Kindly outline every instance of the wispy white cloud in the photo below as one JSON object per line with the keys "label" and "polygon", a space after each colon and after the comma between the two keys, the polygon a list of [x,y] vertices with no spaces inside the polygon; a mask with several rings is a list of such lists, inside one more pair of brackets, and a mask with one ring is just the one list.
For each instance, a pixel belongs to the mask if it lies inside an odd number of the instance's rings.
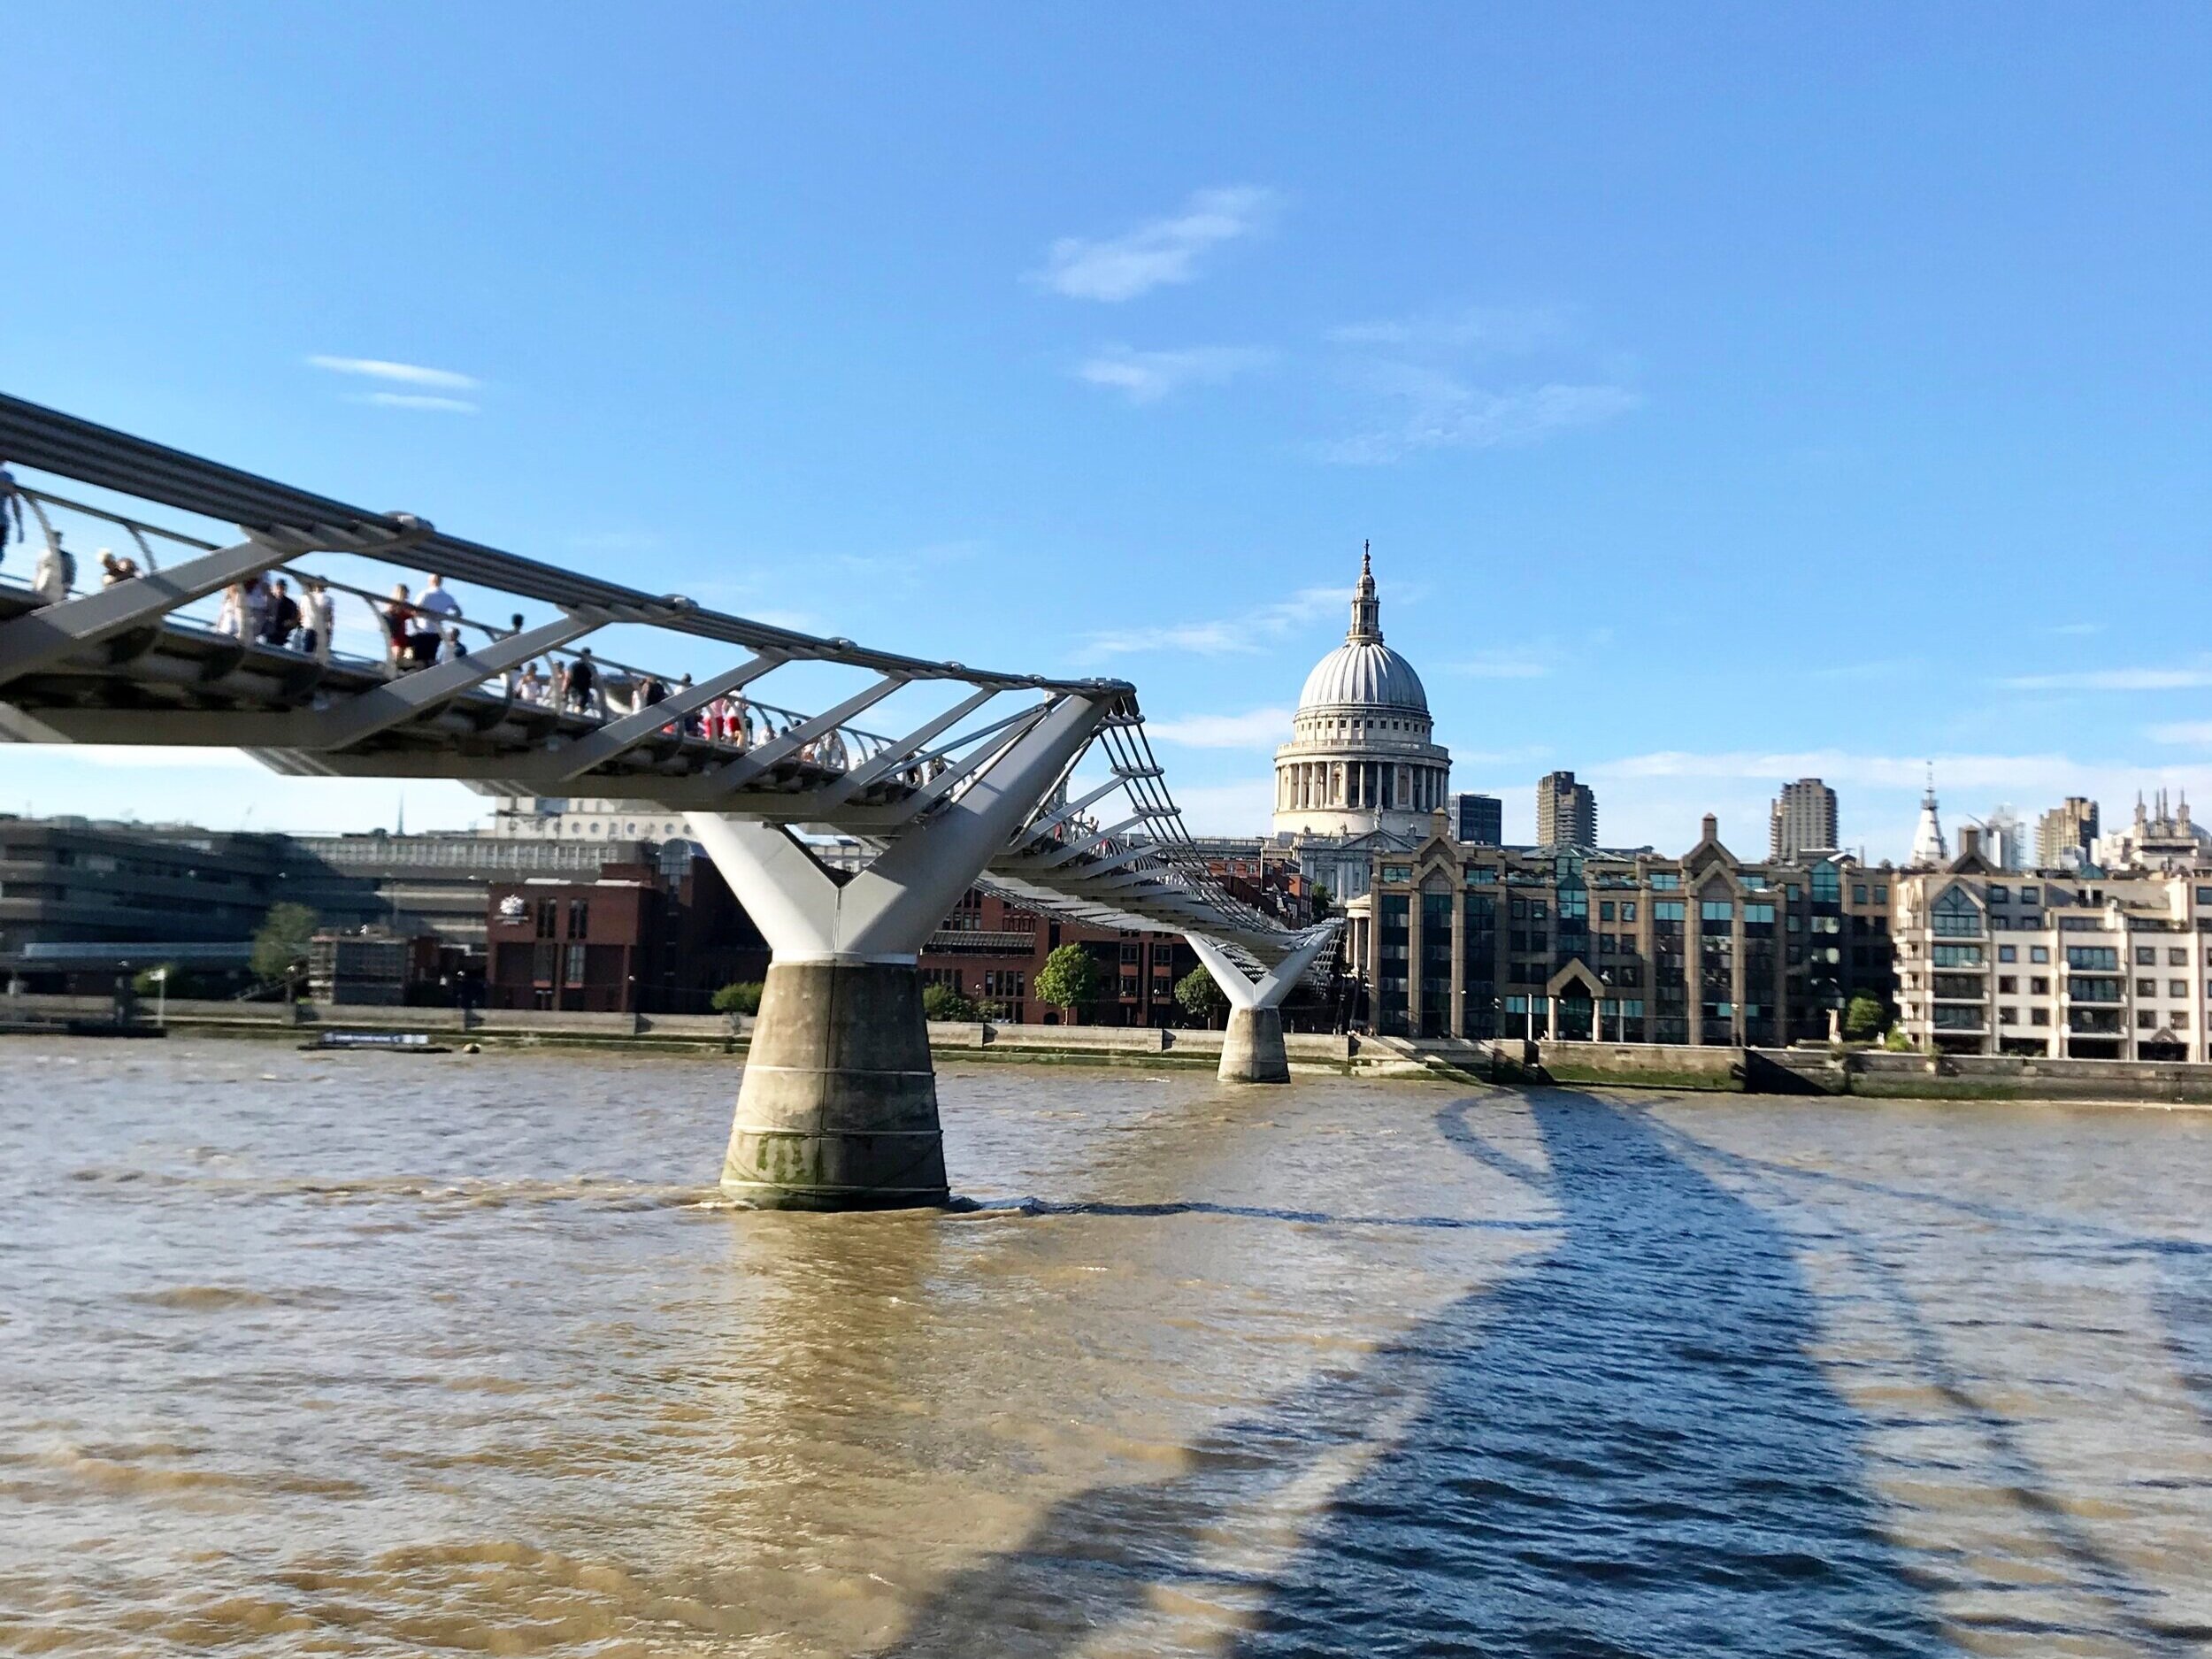
{"label": "wispy white cloud", "polygon": [[1206,347],[1143,350],[1116,345],[1103,348],[1076,366],[1074,376],[1090,384],[1119,391],[1133,404],[1150,404],[1190,384],[1221,384],[1240,374],[1263,367],[1272,361],[1273,353],[1257,348]]}
{"label": "wispy white cloud", "polygon": [[[1639,407],[1644,399],[1614,368],[1598,369],[1591,353],[1576,340],[1570,313],[1563,306],[1470,307],[1340,326],[1326,336],[1342,353],[1338,362],[1356,399],[1365,404],[1364,418],[1351,435],[1317,446],[1320,458],[1346,465],[1387,465],[1424,450],[1481,449],[1534,442],[1567,430],[1609,422]],[[1538,357],[1540,372],[1516,375],[1525,383],[1502,386],[1478,366],[1507,357]]]}
{"label": "wispy white cloud", "polygon": [[1271,749],[1288,740],[1294,711],[1272,706],[1234,715],[1201,713],[1169,718],[1148,718],[1145,730],[1155,740],[1189,748]]}
{"label": "wispy white cloud", "polygon": [[964,539],[920,544],[880,554],[838,554],[829,562],[835,569],[872,580],[893,580],[907,586],[932,580],[931,572],[972,560],[987,550],[986,543],[979,540]]}
{"label": "wispy white cloud", "polygon": [[309,365],[330,372],[446,391],[480,390],[481,382],[473,377],[455,372],[388,360],[318,355],[308,357]]}
{"label": "wispy white cloud", "polygon": [[1445,353],[1522,354],[1563,342],[1569,333],[1569,313],[1559,306],[1518,308],[1476,307],[1348,325],[1329,330],[1326,339],[1338,345]]}
{"label": "wispy white cloud", "polygon": [[1620,385],[1552,383],[1513,391],[1486,391],[1444,374],[1401,375],[1396,412],[1352,436],[1320,446],[1321,458],[1346,465],[1387,465],[1420,451],[1453,449],[1477,449],[1534,442],[1570,429],[1602,424],[1635,410],[1645,401],[1638,392]]}
{"label": "wispy white cloud", "polygon": [[2008,677],[1996,682],[2006,689],[2033,691],[2147,691],[2212,687],[2212,661],[2201,660],[2193,666],[2162,668],[2140,667],[2082,671]]}
{"label": "wispy white cloud", "polygon": [[1775,784],[1801,776],[1818,776],[1832,785],[1905,790],[1922,788],[1932,764],[1939,790],[1995,791],[2021,796],[2078,793],[2136,775],[2133,769],[2109,762],[2083,762],[2060,752],[1938,754],[1928,757],[1891,756],[1826,749],[1798,751],[1655,751],[1601,763],[1584,768],[1591,779],[1764,780]]}
{"label": "wispy white cloud", "polygon": [[468,414],[480,413],[479,405],[472,402],[434,395],[379,392],[363,396],[358,401],[377,406]]}
{"label": "wispy white cloud", "polygon": [[1092,633],[1079,648],[1079,659],[1088,661],[1124,655],[1165,650],[1206,655],[1252,654],[1262,651],[1293,631],[1348,603],[1349,589],[1332,587],[1302,588],[1286,598],[1233,618]]}
{"label": "wispy white cloud", "polygon": [[2212,722],[2180,722],[2155,725],[2148,728],[2148,734],[2153,740],[2162,743],[2212,747]]}
{"label": "wispy white cloud", "polygon": [[1446,665],[1448,672],[1471,678],[1498,680],[1517,680],[1547,678],[1554,672],[1552,664],[1539,656],[1527,652],[1509,651],[1479,653],[1475,657]]}
{"label": "wispy white cloud", "polygon": [[2095,621],[2077,621],[2055,626],[2047,630],[2050,634],[2063,636],[2085,636],[2102,632],[2104,625]]}
{"label": "wispy white cloud", "polygon": [[1100,239],[1063,237],[1050,245],[1044,267],[1031,278],[1053,291],[1070,297],[1112,303],[1132,299],[1161,286],[1191,282],[1202,255],[1224,244],[1254,234],[1270,221],[1280,201],[1273,190],[1249,186],[1202,190],[1194,193],[1176,213],[1142,224],[1119,235]]}

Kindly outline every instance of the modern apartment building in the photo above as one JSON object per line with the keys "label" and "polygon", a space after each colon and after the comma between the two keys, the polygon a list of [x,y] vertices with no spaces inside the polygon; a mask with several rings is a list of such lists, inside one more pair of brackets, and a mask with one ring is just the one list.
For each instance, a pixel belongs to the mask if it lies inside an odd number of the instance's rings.
{"label": "modern apartment building", "polygon": [[1775,861],[1795,861],[1812,852],[1829,853],[1838,849],[1838,810],[1836,792],[1817,778],[1804,778],[1785,786],[1770,808],[1769,858]]}
{"label": "modern apartment building", "polygon": [[1698,845],[1679,857],[1557,848],[1479,848],[1435,835],[1411,855],[1379,856],[1367,896],[1350,904],[1349,959],[1367,988],[1370,1027],[1383,1034],[1479,1039],[1513,1035],[1669,1043],[1776,1045],[1830,1035],[1830,1016],[1862,991],[1886,1001],[1893,989],[1888,925],[1894,872],[1837,856],[1801,864],[1745,863],[1725,848],[1709,815]]}
{"label": "modern apartment building", "polygon": [[1961,831],[1962,852],[1945,868],[1898,875],[1894,921],[1900,1025],[1916,1045],[1937,1052],[2139,1060],[2205,1061],[2212,981],[2212,872],[2142,872],[2105,879],[2050,870],[2023,876],[2005,872],[1983,855],[1972,829]]}
{"label": "modern apartment building", "polygon": [[1449,796],[1453,834],[1457,841],[1472,845],[1493,846],[1502,844],[1502,803],[1497,796],[1478,793],[1458,793]]}
{"label": "modern apartment building", "polygon": [[1594,849],[1598,841],[1598,813],[1594,795],[1588,786],[1577,782],[1571,770],[1548,773],[1537,785],[1537,841],[1540,846]]}

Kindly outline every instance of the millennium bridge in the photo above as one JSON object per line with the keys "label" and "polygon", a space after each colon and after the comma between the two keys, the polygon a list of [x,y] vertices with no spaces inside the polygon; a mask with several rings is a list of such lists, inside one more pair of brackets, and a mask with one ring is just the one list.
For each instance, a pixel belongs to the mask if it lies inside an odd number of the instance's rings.
{"label": "millennium bridge", "polygon": [[[1228,891],[1190,841],[1148,741],[1133,685],[986,670],[866,648],[712,611],[681,595],[655,595],[450,535],[412,513],[369,511],[1,395],[0,461],[18,470],[17,498],[42,582],[21,586],[22,558],[0,568],[0,741],[236,748],[283,774],[460,780],[485,794],[599,795],[680,811],[769,943],[772,960],[741,1081],[722,1184],[735,1196],[764,1206],[818,1209],[941,1203],[949,1195],[917,958],[941,918],[979,881],[1026,905],[1094,923],[1181,932],[1232,1003],[1220,1075],[1231,1082],[1286,1081],[1281,1002],[1326,956],[1335,924],[1295,931]],[[377,630],[430,626],[426,649],[368,657],[334,650],[328,626],[310,649],[255,639],[235,610],[240,584],[278,576]],[[504,597],[508,627],[384,599],[393,572],[430,572]],[[130,549],[107,585],[71,591],[62,554],[78,519]],[[708,642],[729,664],[695,680],[649,666],[674,634]],[[798,829],[851,836],[870,856],[857,872],[828,868]],[[564,682],[589,695],[544,695],[539,663]]]}

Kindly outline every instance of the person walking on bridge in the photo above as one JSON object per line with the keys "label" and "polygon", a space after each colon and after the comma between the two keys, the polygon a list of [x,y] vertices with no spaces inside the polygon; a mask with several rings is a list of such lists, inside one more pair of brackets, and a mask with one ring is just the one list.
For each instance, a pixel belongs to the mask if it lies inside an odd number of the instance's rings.
{"label": "person walking on bridge", "polygon": [[319,662],[326,663],[330,660],[332,647],[331,634],[334,625],[334,604],[326,582],[319,578],[309,578],[305,583],[303,598],[301,648]]}
{"label": "person walking on bridge", "polygon": [[46,604],[59,604],[66,599],[74,584],[74,556],[63,549],[61,532],[50,532],[49,544],[40,556],[34,572],[33,587]]}
{"label": "person walking on bridge", "polygon": [[414,613],[407,584],[395,583],[389,598],[380,612],[387,638],[388,664],[396,672],[407,667],[411,619]]}
{"label": "person walking on bridge", "polygon": [[596,691],[596,671],[591,658],[589,647],[580,649],[576,659],[569,665],[566,679],[566,699],[570,706],[580,712],[592,712]]}
{"label": "person walking on bridge", "polygon": [[21,495],[14,477],[4,460],[0,460],[0,560],[4,560],[8,538],[8,525],[11,510],[13,517],[15,540],[19,542],[26,540]]}
{"label": "person walking on bridge", "polygon": [[273,584],[259,637],[262,642],[280,648],[287,648],[301,625],[300,607],[290,595],[285,579],[276,578]]}
{"label": "person walking on bridge", "polygon": [[436,626],[462,616],[462,608],[457,598],[444,588],[442,574],[432,573],[426,579],[425,589],[417,602],[417,608]]}

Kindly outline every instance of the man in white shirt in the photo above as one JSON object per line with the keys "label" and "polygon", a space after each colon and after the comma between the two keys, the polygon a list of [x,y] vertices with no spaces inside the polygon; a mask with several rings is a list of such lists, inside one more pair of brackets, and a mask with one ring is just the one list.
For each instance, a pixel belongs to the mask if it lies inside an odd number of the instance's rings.
{"label": "man in white shirt", "polygon": [[307,582],[302,607],[302,625],[304,631],[303,647],[318,660],[327,663],[331,657],[331,634],[334,621],[334,603],[326,584],[319,579],[310,578]]}
{"label": "man in white shirt", "polygon": [[462,613],[462,609],[456,598],[443,588],[442,575],[434,573],[427,576],[426,588],[415,602],[417,610],[432,618],[434,627],[447,618],[458,618]]}

